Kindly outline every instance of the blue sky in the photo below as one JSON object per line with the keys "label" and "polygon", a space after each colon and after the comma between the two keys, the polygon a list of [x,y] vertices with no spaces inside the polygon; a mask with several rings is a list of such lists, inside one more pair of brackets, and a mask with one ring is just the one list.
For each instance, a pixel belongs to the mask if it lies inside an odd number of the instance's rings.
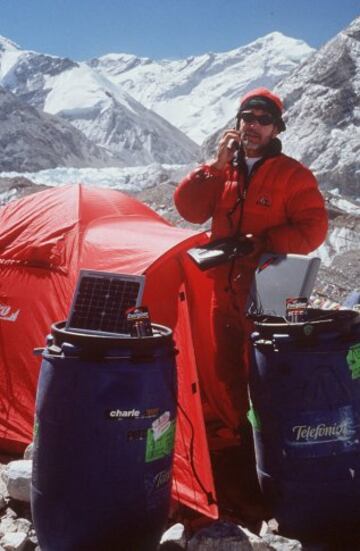
{"label": "blue sky", "polygon": [[16,42],[23,48],[80,60],[96,57],[111,52],[124,52],[154,58],[181,58],[202,53],[226,51],[244,45],[272,31],[279,31],[286,35],[305,40],[309,45],[318,48],[345,27],[356,17],[360,15],[360,0],[155,0],[0,0],[0,33]]}

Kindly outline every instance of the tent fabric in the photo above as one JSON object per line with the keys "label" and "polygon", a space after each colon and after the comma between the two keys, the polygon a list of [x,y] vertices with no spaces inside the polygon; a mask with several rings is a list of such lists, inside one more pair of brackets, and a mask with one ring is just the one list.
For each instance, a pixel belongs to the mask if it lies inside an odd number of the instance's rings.
{"label": "tent fabric", "polygon": [[[207,241],[208,236],[172,226],[148,207],[118,191],[77,185],[66,185],[34,194],[8,204],[0,210],[0,447],[4,452],[13,452],[24,448],[32,439],[32,433],[36,388],[41,359],[33,355],[34,348],[43,346],[52,323],[66,319],[80,268],[127,274],[146,274],[146,282],[143,302],[149,307],[153,321],[171,327],[178,351],[177,362],[179,388],[178,419],[175,448],[173,493],[176,499],[213,518],[219,516],[206,436],[200,392],[200,381],[211,375],[211,338],[209,324],[211,281],[193,265],[186,254],[187,248]],[[215,385],[206,398],[216,406],[215,396],[223,391]]]}
{"label": "tent fabric", "polygon": [[[180,356],[179,360],[182,366],[186,366],[187,370],[180,368],[178,378],[180,400],[177,425],[179,430],[174,463],[174,469],[177,474],[175,481],[175,492],[180,501],[191,507],[194,502],[199,504],[198,510],[217,519],[216,497],[212,490],[212,474],[209,456],[201,451],[207,448],[206,435],[201,403],[199,397],[200,389],[196,366],[196,360],[191,330],[188,322],[189,318],[189,311],[186,287],[182,284],[178,296],[178,310],[177,323],[175,329],[175,340],[177,335],[183,335],[188,345],[179,350]],[[207,502],[205,507],[201,506],[206,495]],[[192,487],[187,483],[192,480]]]}

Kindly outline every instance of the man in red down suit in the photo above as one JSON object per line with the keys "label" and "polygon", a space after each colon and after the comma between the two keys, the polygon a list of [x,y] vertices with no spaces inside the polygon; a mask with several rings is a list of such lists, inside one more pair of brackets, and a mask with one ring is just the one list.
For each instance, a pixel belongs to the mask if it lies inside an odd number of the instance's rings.
{"label": "man in red down suit", "polygon": [[208,270],[214,281],[212,309],[212,330],[216,349],[215,366],[217,376],[226,389],[232,411],[225,405],[219,403],[218,412],[227,425],[236,432],[245,424],[247,408],[248,337],[251,326],[245,315],[245,308],[255,268],[262,252],[306,254],[318,247],[324,240],[327,232],[327,216],[323,199],[314,176],[309,169],[281,152],[281,142],[276,136],[286,128],[282,118],[283,104],[279,97],[264,87],[249,92],[241,99],[236,128],[226,130],[219,143],[216,157],[193,171],[182,180],[176,190],[174,198],[179,213],[188,221],[194,223],[202,223],[212,218],[211,240],[234,235],[238,236],[250,234],[254,249],[251,254]]}

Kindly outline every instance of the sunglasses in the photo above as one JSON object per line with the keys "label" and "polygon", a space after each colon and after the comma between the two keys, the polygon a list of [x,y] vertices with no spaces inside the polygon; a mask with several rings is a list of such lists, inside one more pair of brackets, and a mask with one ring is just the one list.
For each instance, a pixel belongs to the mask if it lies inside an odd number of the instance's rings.
{"label": "sunglasses", "polygon": [[272,124],[274,124],[274,119],[272,115],[268,114],[256,115],[251,112],[247,112],[245,111],[241,113],[240,112],[239,118],[243,120],[246,123],[253,123],[256,121],[262,126],[266,126]]}

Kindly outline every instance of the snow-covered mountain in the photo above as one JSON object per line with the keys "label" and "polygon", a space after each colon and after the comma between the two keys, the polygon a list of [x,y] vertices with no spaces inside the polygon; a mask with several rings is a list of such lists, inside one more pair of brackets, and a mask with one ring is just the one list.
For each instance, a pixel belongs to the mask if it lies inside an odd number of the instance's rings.
{"label": "snow-covered mountain", "polygon": [[107,151],[100,148],[90,141],[79,131],[67,122],[57,117],[41,112],[21,101],[13,94],[0,87],[0,171],[12,170],[23,171],[30,170],[35,171],[58,166],[73,167],[103,167],[109,164],[116,164],[116,162]]}
{"label": "snow-covered mountain", "polygon": [[20,99],[43,111],[45,101],[50,89],[52,79],[65,71],[78,67],[78,64],[70,60],[23,50],[18,45],[4,37],[0,36],[0,84],[6,89],[11,91]]}
{"label": "snow-covered mountain", "polygon": [[160,116],[146,108],[109,80],[84,63],[76,63],[70,60],[23,50],[6,39],[0,39],[0,83],[7,89],[12,91],[19,99],[45,111],[62,117],[84,133],[92,141],[98,145],[105,147],[124,163],[130,165],[157,162],[170,163],[189,162],[195,159],[199,149],[192,140]]}
{"label": "snow-covered mountain", "polygon": [[88,61],[89,65],[108,78],[117,86],[125,90],[145,106],[167,119],[199,144],[208,136],[226,123],[235,114],[240,96],[250,88],[262,85],[272,88],[307,58],[314,51],[305,42],[287,37],[278,32],[274,32],[243,47],[222,53],[211,53],[179,60],[161,60],[157,61],[126,54],[111,54]]}
{"label": "snow-covered mountain", "polygon": [[301,160],[310,167],[318,177],[323,189],[338,188],[343,194],[358,198],[360,185],[360,18],[359,16],[344,30],[338,34],[278,85],[275,90],[284,100],[287,111],[287,129],[282,138],[286,152]]}

